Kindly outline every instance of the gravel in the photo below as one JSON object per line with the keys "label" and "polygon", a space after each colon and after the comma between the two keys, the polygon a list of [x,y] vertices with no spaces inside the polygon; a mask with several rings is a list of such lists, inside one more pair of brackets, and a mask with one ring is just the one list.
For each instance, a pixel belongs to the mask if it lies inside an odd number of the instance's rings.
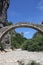
{"label": "gravel", "polygon": [[16,50],[11,51],[13,50],[9,50],[9,51],[5,53],[6,52],[0,52],[0,65],[19,65],[18,61],[21,61],[25,63],[26,64],[29,62],[33,61],[33,60],[37,62],[38,62],[43,65],[43,52],[29,52],[24,50],[18,49],[14,49]]}

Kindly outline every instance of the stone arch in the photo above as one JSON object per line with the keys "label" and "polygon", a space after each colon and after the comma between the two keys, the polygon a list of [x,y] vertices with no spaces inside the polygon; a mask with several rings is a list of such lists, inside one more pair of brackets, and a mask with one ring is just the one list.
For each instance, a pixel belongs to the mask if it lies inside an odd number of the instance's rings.
{"label": "stone arch", "polygon": [[0,37],[0,42],[4,36],[5,35],[11,30],[17,28],[24,27],[28,28],[32,28],[41,32],[42,34],[43,32],[39,26],[39,25],[26,23],[18,23],[14,25],[7,26],[7,30],[6,27],[4,27],[5,29],[3,33],[2,33]]}

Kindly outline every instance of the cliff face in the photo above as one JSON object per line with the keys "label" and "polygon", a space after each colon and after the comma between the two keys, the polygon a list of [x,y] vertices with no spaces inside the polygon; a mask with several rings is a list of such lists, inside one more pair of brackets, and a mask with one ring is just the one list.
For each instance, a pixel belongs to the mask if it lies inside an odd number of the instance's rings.
{"label": "cliff face", "polygon": [[9,6],[9,0],[0,0],[0,24],[1,22],[4,26],[6,23],[5,23],[7,20],[7,10]]}
{"label": "cliff face", "polygon": [[[9,6],[9,0],[0,0],[0,28],[1,28],[5,26],[7,26],[7,10]],[[5,48],[8,48],[10,44],[10,34],[9,33],[3,38],[2,42],[5,44]]]}
{"label": "cliff face", "polygon": [[0,1],[0,16],[2,13],[3,5],[3,1],[1,0]]}

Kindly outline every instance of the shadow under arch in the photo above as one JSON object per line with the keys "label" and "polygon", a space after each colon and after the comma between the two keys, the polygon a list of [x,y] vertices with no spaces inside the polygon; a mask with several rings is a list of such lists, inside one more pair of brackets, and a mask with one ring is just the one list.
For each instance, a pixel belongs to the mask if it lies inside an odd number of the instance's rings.
{"label": "shadow under arch", "polygon": [[[4,27],[5,29],[5,31],[1,34],[0,38],[0,42],[6,34],[13,29],[24,27],[27,28],[31,28],[36,30],[42,33],[43,33],[43,32],[39,27],[38,25],[34,24],[24,23],[20,23],[22,24],[17,24],[8,26]],[[7,27],[7,29],[5,28]]]}

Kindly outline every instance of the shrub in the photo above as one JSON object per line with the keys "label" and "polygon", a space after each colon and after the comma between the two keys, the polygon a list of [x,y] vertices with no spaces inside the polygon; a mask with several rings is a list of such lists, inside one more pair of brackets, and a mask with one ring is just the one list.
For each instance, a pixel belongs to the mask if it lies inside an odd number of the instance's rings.
{"label": "shrub", "polygon": [[42,65],[39,63],[34,62],[36,61],[31,61],[33,62],[26,64],[29,65]]}
{"label": "shrub", "polygon": [[22,59],[20,62],[19,60],[17,61],[19,65],[41,65],[41,64],[34,61],[27,63],[29,64],[25,64],[25,63]]}
{"label": "shrub", "polygon": [[4,50],[4,46],[3,48],[4,44],[2,43],[0,43],[0,50],[3,51]]}
{"label": "shrub", "polygon": [[23,43],[25,44],[22,44],[21,48],[24,50],[33,51],[43,51],[43,44],[41,42],[35,41],[34,39],[32,40],[27,40]]}

